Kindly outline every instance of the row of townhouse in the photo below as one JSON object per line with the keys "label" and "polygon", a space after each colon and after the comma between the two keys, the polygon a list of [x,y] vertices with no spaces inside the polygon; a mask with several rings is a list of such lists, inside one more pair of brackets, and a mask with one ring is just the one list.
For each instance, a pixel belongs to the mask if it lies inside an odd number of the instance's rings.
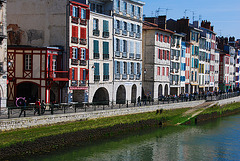
{"label": "row of townhouse", "polygon": [[200,26],[197,20],[192,25],[187,18],[176,20],[171,19],[167,20],[165,16],[143,18],[143,10],[144,2],[137,0],[47,0],[41,1],[33,0],[8,0],[7,18],[8,22],[7,26],[8,42],[6,67],[8,72],[8,104],[17,104],[18,99],[27,99],[32,102],[39,98],[47,103],[54,102],[93,102],[97,104],[112,104],[136,103],[138,97],[150,96],[156,100],[159,96],[177,95],[185,93],[191,93],[232,89],[239,86],[239,73],[240,53],[237,49],[238,42],[231,38],[228,43],[224,38],[217,38],[210,21],[202,21]]}

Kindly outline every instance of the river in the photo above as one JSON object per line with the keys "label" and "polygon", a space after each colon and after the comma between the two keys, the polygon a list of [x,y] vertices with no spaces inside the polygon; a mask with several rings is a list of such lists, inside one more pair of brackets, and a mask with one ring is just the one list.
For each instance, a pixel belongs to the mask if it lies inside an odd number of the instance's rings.
{"label": "river", "polygon": [[240,160],[240,114],[232,116],[221,118],[205,124],[194,126],[171,127],[151,130],[146,130],[112,138],[107,140],[103,140],[79,147],[75,147],[69,148],[49,154],[40,156],[36,156],[32,158],[27,158],[27,160],[52,161],[79,161],[83,160],[90,161],[106,161],[115,160],[120,161],[124,160],[131,161],[145,161],[152,160],[156,161],[163,160],[205,160]]}

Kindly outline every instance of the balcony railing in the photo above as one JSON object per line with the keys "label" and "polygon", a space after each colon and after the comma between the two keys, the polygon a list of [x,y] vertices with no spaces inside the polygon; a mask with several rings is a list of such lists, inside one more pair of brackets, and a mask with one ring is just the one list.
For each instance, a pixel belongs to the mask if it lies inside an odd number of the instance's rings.
{"label": "balcony railing", "polygon": [[120,29],[115,29],[115,34],[120,34]]}
{"label": "balcony railing", "polygon": [[116,73],[115,75],[115,79],[120,80],[120,73]]}
{"label": "balcony railing", "polygon": [[130,37],[134,37],[134,32],[130,32],[129,35]]}
{"label": "balcony railing", "polygon": [[142,75],[138,74],[136,76],[136,80],[140,80],[141,76]]}
{"label": "balcony railing", "polygon": [[85,39],[80,39],[80,44],[82,45],[86,45],[87,44],[87,40]]}
{"label": "balcony railing", "polygon": [[108,81],[109,79],[109,75],[103,75],[103,81]]}
{"label": "balcony railing", "polygon": [[78,59],[71,59],[71,64],[74,65],[78,65]]}
{"label": "balcony railing", "polygon": [[122,74],[122,78],[123,80],[127,80],[127,74]]}
{"label": "balcony railing", "polygon": [[123,58],[127,58],[127,52],[123,52],[122,55]]}
{"label": "balcony railing", "polygon": [[87,80],[80,80],[79,82],[79,86],[86,86],[87,84]]}
{"label": "balcony railing", "polygon": [[100,31],[98,30],[93,30],[93,35],[95,36],[99,36]]}
{"label": "balcony railing", "polygon": [[104,38],[108,38],[109,36],[109,32],[103,32],[103,36]]}
{"label": "balcony railing", "polygon": [[140,59],[141,57],[141,55],[140,54],[136,54],[136,59]]}
{"label": "balcony railing", "polygon": [[107,60],[108,58],[109,60],[109,54],[103,54],[103,59]]}
{"label": "balcony railing", "polygon": [[94,81],[100,81],[100,75],[94,75]]}
{"label": "balcony railing", "polygon": [[128,36],[127,35],[127,31],[126,30],[122,30],[122,35]]}
{"label": "balcony railing", "polygon": [[134,80],[134,75],[132,74],[130,74],[129,77],[130,80]]}
{"label": "balcony railing", "polygon": [[94,59],[99,59],[99,53],[94,53]]}
{"label": "balcony railing", "polygon": [[134,53],[130,53],[129,56],[129,58],[134,58]]}
{"label": "balcony railing", "polygon": [[69,79],[69,75],[68,71],[49,71],[48,74],[48,78],[54,79],[52,80],[54,81],[68,81]]}
{"label": "balcony railing", "polygon": [[136,38],[140,38],[141,36],[141,34],[140,33],[136,33]]}
{"label": "balcony railing", "polygon": [[77,21],[80,20],[76,17],[71,17],[71,22],[76,24],[80,23]]}
{"label": "balcony railing", "polygon": [[71,42],[74,43],[78,44],[78,38],[76,37],[71,37]]}
{"label": "balcony railing", "polygon": [[78,81],[74,80],[71,81],[71,86],[78,86]]}
{"label": "balcony railing", "polygon": [[115,51],[115,55],[116,57],[120,57],[120,52],[119,51]]}
{"label": "balcony railing", "polygon": [[87,20],[85,19],[80,19],[80,24],[83,25],[87,25]]}
{"label": "balcony railing", "polygon": [[80,65],[82,66],[86,66],[87,65],[87,61],[85,60],[80,60]]}

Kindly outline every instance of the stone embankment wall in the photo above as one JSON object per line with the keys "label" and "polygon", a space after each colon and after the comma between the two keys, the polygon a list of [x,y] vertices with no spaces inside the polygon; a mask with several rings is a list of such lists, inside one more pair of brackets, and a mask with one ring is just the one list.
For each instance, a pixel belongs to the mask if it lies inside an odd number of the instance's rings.
{"label": "stone embankment wall", "polygon": [[47,125],[54,124],[62,122],[67,122],[83,120],[90,119],[95,119],[99,118],[116,116],[133,114],[140,113],[150,112],[155,111],[158,109],[174,109],[188,107],[193,107],[201,104],[205,102],[206,101],[202,100],[200,101],[186,102],[170,104],[165,104],[150,106],[127,108],[110,110],[87,112],[64,114],[52,115],[40,116],[21,118],[4,119],[0,120],[0,130],[3,131],[21,128],[27,128],[35,126],[43,125]]}
{"label": "stone embankment wall", "polygon": [[235,97],[221,100],[215,102],[219,102],[217,103],[221,106],[227,104],[233,103],[236,102],[240,102],[240,95],[239,97]]}

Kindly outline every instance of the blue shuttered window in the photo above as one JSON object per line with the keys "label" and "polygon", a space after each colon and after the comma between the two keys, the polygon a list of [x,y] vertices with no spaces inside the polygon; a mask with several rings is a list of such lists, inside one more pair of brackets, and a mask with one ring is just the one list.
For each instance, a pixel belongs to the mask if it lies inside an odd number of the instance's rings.
{"label": "blue shuttered window", "polygon": [[109,64],[107,63],[103,63],[103,75],[109,75]]}
{"label": "blue shuttered window", "polygon": [[99,75],[99,63],[94,63],[95,68],[94,69],[94,75]]}
{"label": "blue shuttered window", "polygon": [[109,54],[109,42],[103,42],[103,54]]}
{"label": "blue shuttered window", "polygon": [[105,20],[103,20],[103,32],[109,32],[109,22]]}
{"label": "blue shuttered window", "polygon": [[98,40],[94,40],[94,53],[99,53],[99,41]]}

